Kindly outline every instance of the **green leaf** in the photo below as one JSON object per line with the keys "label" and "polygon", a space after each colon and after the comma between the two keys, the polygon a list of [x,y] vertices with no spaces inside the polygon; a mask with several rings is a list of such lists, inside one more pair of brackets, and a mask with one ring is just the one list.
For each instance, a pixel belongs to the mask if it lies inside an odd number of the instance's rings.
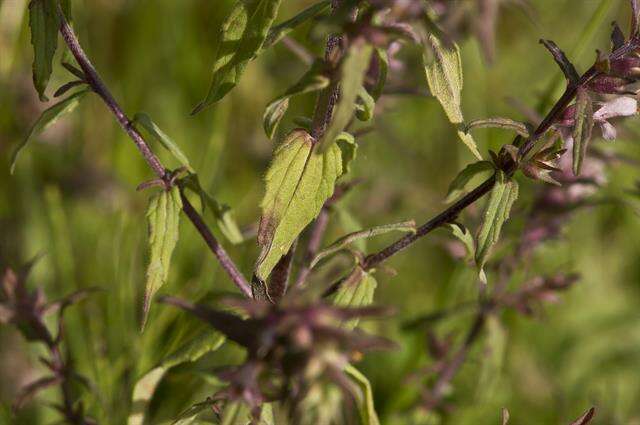
{"label": "green leaf", "polygon": [[149,115],[143,112],[135,113],[133,120],[133,124],[139,124],[147,130],[155,139],[161,143],[163,147],[172,154],[177,161],[191,173],[195,173],[189,162],[189,160],[179,147],[167,134],[162,131],[150,117]]}
{"label": "green leaf", "polygon": [[386,49],[382,48],[376,48],[374,51],[375,65],[377,68],[377,78],[375,83],[371,89],[371,94],[374,100],[377,100],[382,94],[386,83],[389,65],[388,57]]}
{"label": "green leaf", "polygon": [[372,119],[374,114],[375,106],[375,99],[367,91],[364,87],[361,87],[358,93],[356,107],[356,117],[361,121],[368,121]]}
{"label": "green leaf", "polygon": [[494,171],[495,168],[492,162],[488,161],[477,161],[479,162],[472,163],[466,166],[455,178],[450,185],[448,191],[445,202],[450,203],[466,192],[468,183],[476,176],[489,171]]}
{"label": "green leaf", "polygon": [[[172,425],[186,425],[194,423],[200,413],[210,411],[216,404],[218,402],[210,398],[207,399],[207,400],[194,404],[180,414],[172,423]],[[135,423],[133,424],[129,423],[128,425],[136,425]],[[145,422],[137,422],[140,424]]]}
{"label": "green leaf", "polygon": [[468,133],[471,129],[478,128],[500,128],[514,131],[518,134],[526,138],[530,137],[531,132],[531,126],[525,123],[501,117],[493,117],[491,118],[479,119],[473,120],[466,124],[464,132]]}
{"label": "green leaf", "polygon": [[477,393],[481,400],[489,401],[495,395],[499,385],[502,371],[507,343],[507,334],[505,329],[496,315],[488,315],[486,319],[485,330],[485,337],[483,342],[484,348],[484,356],[481,360],[479,379],[477,386]]}
{"label": "green leaf", "polygon": [[584,159],[591,136],[594,124],[593,115],[593,103],[586,89],[580,87],[577,92],[576,102],[575,123],[573,130],[573,172],[577,177],[580,173]]}
{"label": "green leaf", "polygon": [[340,97],[335,107],[332,119],[322,138],[319,143],[319,149],[323,152],[330,146],[331,146],[337,137],[345,128],[351,119],[356,108],[356,100],[363,84],[366,72],[369,66],[370,60],[373,50],[372,46],[368,44],[358,43],[354,43],[349,49],[340,67]]}
{"label": "green leaf", "polygon": [[305,131],[295,129],[275,151],[273,161],[266,175],[266,192],[261,203],[262,213],[258,235],[258,243],[261,248],[261,253],[257,262],[255,275],[262,282],[266,282],[271,271],[283,255],[287,253],[293,242],[307,225],[318,215],[324,203],[333,193],[336,179],[342,174],[342,161],[340,149],[334,144],[323,154],[314,149],[314,139]]}
{"label": "green leaf", "polygon": [[342,162],[342,166],[343,174],[349,173],[351,169],[351,163],[355,160],[357,153],[358,145],[355,140],[354,136],[349,133],[345,132],[341,132],[336,139],[336,143],[341,151]]}
{"label": "green leaf", "polygon": [[48,101],[45,91],[52,73],[52,63],[57,47],[59,22],[57,14],[57,1],[53,0],[32,0],[29,5],[29,23],[31,34],[31,42],[34,51],[33,72],[33,82],[41,101]]}
{"label": "green leaf", "polygon": [[71,95],[50,107],[44,111],[42,113],[30,130],[27,136],[17,147],[13,153],[11,158],[10,173],[14,173],[17,160],[22,150],[24,149],[34,136],[44,131],[52,125],[62,116],[74,110],[78,105],[81,99],[86,93],[90,91],[88,88],[77,92]]}
{"label": "green leaf", "polygon": [[[364,271],[361,267],[356,266],[349,276],[342,283],[339,289],[333,299],[334,304],[338,306],[349,307],[362,307],[372,304],[374,297],[375,290],[377,286],[377,282],[373,275]],[[353,329],[358,323],[359,319],[351,319],[343,325],[349,329]]]}
{"label": "green leaf", "polygon": [[424,66],[428,85],[431,93],[438,99],[450,121],[458,126],[458,135],[463,142],[478,159],[482,158],[472,137],[460,128],[464,120],[461,108],[461,94],[463,86],[463,77],[461,59],[459,48],[454,42],[445,42],[432,32],[427,38],[423,55]]}
{"label": "green leaf", "polygon": [[[194,362],[206,354],[216,350],[224,343],[225,339],[221,334],[208,330],[198,336],[186,344],[184,344],[139,378],[134,387],[132,398],[132,411],[129,416],[128,421],[128,425],[141,425],[145,422],[146,411],[158,385],[169,369],[178,365],[189,362]],[[184,412],[178,419],[183,419]]]}
{"label": "green leaf", "polygon": [[324,89],[330,84],[330,80],[327,76],[323,74],[325,70],[325,63],[321,60],[316,60],[308,71],[302,76],[298,82],[291,87],[282,95],[270,102],[265,111],[263,118],[263,126],[268,138],[272,139],[281,120],[288,108],[290,98],[297,95],[308,93]]}
{"label": "green leaf", "polygon": [[484,272],[484,267],[492,247],[496,244],[499,239],[502,226],[508,218],[513,204],[518,196],[518,186],[517,182],[508,178],[502,171],[498,170],[495,176],[495,183],[491,193],[489,201],[483,216],[482,224],[477,237],[475,260],[478,268],[481,280],[486,284],[486,276]]}
{"label": "green leaf", "polygon": [[374,400],[372,388],[370,383],[366,376],[364,376],[361,372],[351,365],[347,365],[344,369],[344,371],[354,382],[358,387],[361,393],[356,397],[358,410],[362,425],[379,425],[380,423],[374,407]]}
{"label": "green leaf", "polygon": [[465,227],[461,224],[457,223],[448,223],[447,226],[454,236],[458,239],[464,244],[467,254],[466,258],[469,259],[473,258],[475,254],[475,243],[472,235],[470,231]]}
{"label": "green leaf", "polygon": [[267,36],[269,29],[276,17],[281,0],[237,0],[230,14],[223,25],[219,38],[219,42],[214,62],[213,77],[208,93],[203,101],[193,110],[192,114],[196,114],[205,108],[220,100],[237,85],[248,63],[260,50]]}
{"label": "green leaf", "polygon": [[163,190],[154,195],[150,200],[149,206],[146,214],[149,226],[150,261],[147,270],[147,278],[143,310],[144,314],[142,328],[144,328],[148,315],[152,298],[159,288],[167,282],[171,257],[179,236],[179,220],[182,207],[182,202],[178,188],[174,186],[169,191]]}
{"label": "green leaf", "polygon": [[317,3],[307,8],[292,18],[280,24],[273,26],[270,30],[262,47],[261,51],[264,51],[271,47],[291,32],[298,26],[309,20],[314,18],[330,10],[330,1],[326,0]]}
{"label": "green leaf", "polygon": [[227,205],[219,202],[203,189],[197,175],[193,174],[182,180],[187,188],[199,195],[204,210],[208,208],[214,216],[217,226],[229,242],[235,245],[243,242],[244,238],[232,214],[232,209]]}
{"label": "green leaf", "polygon": [[338,239],[317,254],[310,264],[311,268],[315,267],[320,260],[347,248],[349,246],[354,242],[361,239],[365,239],[373,237],[395,231],[411,233],[416,233],[416,225],[414,220],[402,222],[377,226],[348,234]]}

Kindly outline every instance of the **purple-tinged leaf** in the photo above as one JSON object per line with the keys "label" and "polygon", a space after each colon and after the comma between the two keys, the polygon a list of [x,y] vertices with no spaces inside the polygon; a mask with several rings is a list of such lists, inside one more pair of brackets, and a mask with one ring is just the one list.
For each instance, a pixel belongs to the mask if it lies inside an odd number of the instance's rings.
{"label": "purple-tinged leaf", "polygon": [[568,59],[565,54],[553,41],[549,40],[541,39],[540,41],[549,51],[558,65],[561,69],[566,78],[570,84],[577,84],[580,78],[574,66]]}
{"label": "purple-tinged leaf", "polygon": [[613,26],[611,37],[612,47],[612,51],[614,51],[618,49],[624,45],[625,43],[625,37],[622,31],[618,25],[617,22],[613,22],[612,26]]}
{"label": "purple-tinged leaf", "polygon": [[571,425],[586,425],[590,424],[595,414],[595,409],[596,408],[592,407],[579,418],[573,422],[572,423]]}

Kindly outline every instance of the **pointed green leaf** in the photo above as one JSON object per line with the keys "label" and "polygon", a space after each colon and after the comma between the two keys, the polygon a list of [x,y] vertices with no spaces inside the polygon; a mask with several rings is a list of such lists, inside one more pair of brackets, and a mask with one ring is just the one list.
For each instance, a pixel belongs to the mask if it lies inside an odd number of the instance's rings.
{"label": "pointed green leaf", "polygon": [[372,388],[370,383],[366,376],[364,376],[361,372],[351,365],[347,365],[344,369],[344,371],[357,385],[360,391],[357,401],[358,412],[359,412],[362,425],[379,425],[380,423],[374,405],[374,400]]}
{"label": "pointed green leaf", "polygon": [[13,174],[17,160],[21,152],[33,137],[45,130],[52,125],[62,116],[74,110],[78,105],[81,98],[90,90],[86,89],[77,92],[64,99],[42,112],[42,113],[30,130],[27,136],[16,148],[12,155],[10,168],[10,172]]}
{"label": "pointed green leaf", "polygon": [[132,398],[132,411],[128,418],[128,425],[142,425],[145,421],[146,411],[158,385],[168,370],[175,366],[189,362],[194,362],[206,354],[216,350],[224,343],[225,339],[221,334],[208,330],[198,336],[188,343],[184,344],[139,378],[134,387]]}
{"label": "pointed green leaf", "polygon": [[530,125],[525,123],[501,117],[493,117],[491,118],[479,119],[473,120],[466,124],[465,129],[467,133],[472,129],[477,128],[498,128],[511,130],[522,136],[527,138],[530,137],[531,129]]}
{"label": "pointed green leaf", "polygon": [[182,203],[178,187],[174,187],[168,191],[162,190],[152,197],[146,214],[149,226],[150,261],[147,270],[147,278],[143,311],[143,329],[148,316],[151,300],[159,288],[167,282],[171,257],[179,236],[179,221]]}
{"label": "pointed green leaf", "polygon": [[[372,304],[374,297],[375,290],[377,286],[377,282],[373,275],[364,271],[361,267],[356,266],[349,276],[342,283],[339,289],[333,299],[334,304],[345,307],[362,307]],[[343,325],[349,329],[353,329],[358,323],[360,319],[351,319]]]}
{"label": "pointed green leaf", "polygon": [[[463,77],[461,59],[459,48],[454,42],[445,42],[432,32],[427,38],[423,55],[424,66],[428,85],[431,93],[438,99],[450,121],[460,127],[464,121],[461,105],[461,94],[463,86]],[[463,142],[478,159],[482,159],[475,142],[471,136],[459,128],[458,135]]]}
{"label": "pointed green leaf", "polygon": [[594,124],[593,115],[593,103],[586,89],[579,87],[576,98],[575,124],[573,130],[573,173],[579,176],[591,136]]}
{"label": "pointed green leaf", "polygon": [[324,61],[316,60],[309,70],[302,76],[298,82],[291,87],[281,96],[272,101],[266,108],[263,118],[263,125],[268,138],[272,139],[281,120],[288,108],[290,98],[297,95],[308,93],[324,89],[330,84],[330,80],[327,76],[323,74],[325,67]]}
{"label": "pointed green leaf", "polygon": [[349,173],[351,168],[351,163],[355,160],[357,153],[358,145],[355,140],[354,136],[346,132],[342,132],[337,136],[336,143],[341,150],[342,162],[342,166],[343,174]]}
{"label": "pointed green leaf", "polygon": [[143,112],[140,112],[135,114],[133,121],[136,124],[140,124],[147,131],[158,141],[162,144],[163,147],[172,154],[177,161],[191,173],[195,172],[191,166],[188,159],[179,147],[167,134],[162,131],[150,117],[149,115]]}
{"label": "pointed green leaf", "polygon": [[330,10],[330,1],[326,0],[317,3],[307,8],[292,18],[272,27],[269,32],[261,50],[262,51],[266,50],[274,45],[300,25],[307,21],[316,17]]}
{"label": "pointed green leaf", "polygon": [[495,183],[491,193],[490,198],[483,216],[483,220],[477,238],[475,259],[480,275],[481,280],[486,283],[486,277],[484,273],[484,267],[492,247],[496,244],[499,239],[502,226],[508,218],[513,204],[518,196],[518,186],[517,182],[508,178],[502,171],[498,170],[495,176]]}
{"label": "pointed green leaf", "polygon": [[320,153],[314,148],[314,140],[305,130],[294,130],[276,151],[271,165],[266,175],[266,192],[261,203],[262,213],[258,236],[258,243],[261,248],[261,253],[256,265],[255,275],[261,282],[265,282],[273,268],[283,255],[287,253],[293,242],[307,225],[318,215],[324,203],[333,193],[336,179],[342,174],[342,159],[340,150],[335,143],[324,153]]}
{"label": "pointed green leaf", "polygon": [[248,63],[260,50],[267,36],[269,29],[276,17],[281,0],[237,0],[230,14],[223,25],[219,38],[219,42],[214,62],[213,77],[208,93],[203,101],[193,110],[192,114],[196,114],[205,108],[220,100],[237,85]]}
{"label": "pointed green leaf", "polygon": [[53,0],[32,0],[29,4],[29,23],[31,34],[31,42],[34,51],[33,72],[33,82],[41,101],[47,101],[48,99],[45,93],[52,71],[52,63],[57,47],[59,22],[57,14],[57,1]]}
{"label": "pointed green leaf", "polygon": [[467,253],[466,258],[469,259],[473,258],[475,255],[475,243],[473,237],[471,233],[467,228],[462,225],[458,223],[448,223],[447,226],[454,236],[461,241],[464,245]]}
{"label": "pointed green leaf", "polygon": [[495,168],[492,162],[488,161],[477,161],[479,162],[472,163],[466,166],[455,178],[450,185],[445,202],[449,203],[452,202],[465,192],[468,184],[475,176],[491,171],[494,171]]}
{"label": "pointed green leaf", "polygon": [[332,119],[322,138],[319,143],[319,147],[320,151],[324,151],[333,144],[338,135],[343,131],[353,116],[356,106],[356,101],[362,87],[367,69],[368,69],[373,49],[371,45],[360,43],[354,43],[349,49],[340,67],[340,97],[335,107]]}
{"label": "pointed green leaf", "polygon": [[416,233],[416,225],[414,220],[404,222],[382,225],[354,232],[346,235],[338,239],[327,247],[320,251],[312,261],[309,267],[313,268],[321,260],[340,251],[345,249],[357,240],[369,238],[395,231],[411,233]]}

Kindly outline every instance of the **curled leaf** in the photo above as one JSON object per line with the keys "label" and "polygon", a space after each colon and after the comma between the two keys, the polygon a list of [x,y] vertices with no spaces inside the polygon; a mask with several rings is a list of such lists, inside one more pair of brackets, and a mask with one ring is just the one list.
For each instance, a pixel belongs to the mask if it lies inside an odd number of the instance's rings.
{"label": "curled leaf", "polygon": [[547,48],[562,71],[568,82],[572,84],[577,84],[580,78],[574,66],[568,59],[565,54],[553,41],[541,39],[540,42],[542,44]]}
{"label": "curled leaf", "polygon": [[318,253],[309,266],[312,268],[316,266],[319,261],[340,251],[345,249],[354,242],[362,239],[366,239],[391,232],[395,231],[412,233],[416,233],[416,225],[414,220],[404,222],[382,225],[350,233],[338,239]]}
{"label": "curled leaf", "polygon": [[[361,267],[356,266],[349,276],[342,283],[338,291],[333,299],[335,305],[353,308],[369,306],[373,302],[375,290],[377,286],[377,282],[371,273],[366,272]],[[358,323],[358,317],[345,322],[344,326],[349,329],[353,329]]]}
{"label": "curled leaf", "polygon": [[[463,78],[461,58],[459,47],[453,42],[445,41],[434,32],[428,36],[424,46],[423,59],[427,81],[430,91],[439,101],[451,123],[456,124],[461,128],[464,119],[461,107],[461,94],[463,86]],[[459,128],[458,136],[478,159],[482,159],[475,142],[471,136]]]}
{"label": "curled leaf", "polygon": [[530,125],[507,118],[499,117],[492,117],[494,118],[479,119],[473,120],[466,124],[465,129],[467,133],[474,128],[498,128],[511,130],[524,137],[530,137],[531,130],[532,130]]}
{"label": "curled leaf", "polygon": [[344,369],[344,371],[357,385],[360,391],[356,397],[358,409],[362,425],[379,425],[380,423],[374,405],[373,391],[370,383],[366,376],[351,365],[347,365]]}

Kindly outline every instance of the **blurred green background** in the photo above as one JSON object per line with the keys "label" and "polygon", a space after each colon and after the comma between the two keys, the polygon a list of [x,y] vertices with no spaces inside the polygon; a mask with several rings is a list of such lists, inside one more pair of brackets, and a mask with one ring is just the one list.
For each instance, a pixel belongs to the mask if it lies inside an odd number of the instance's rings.
{"label": "blurred green background", "polygon": [[[94,393],[86,396],[89,411],[103,424],[120,424],[126,421],[134,380],[197,327],[174,309],[155,304],[146,332],[140,335],[139,326],[147,251],[145,212],[148,193],[135,192],[136,185],[154,176],[96,95],[87,97],[75,112],[39,136],[20,158],[15,175],[9,176],[9,157],[45,105],[40,103],[31,82],[31,53],[24,0],[0,0],[0,267],[16,267],[41,251],[46,254],[31,275],[30,285],[43,287],[51,300],[83,286],[100,286],[105,290],[67,313],[67,336],[78,369],[94,382]],[[568,424],[593,404],[598,407],[597,424],[640,424],[640,221],[633,211],[618,204],[579,211],[565,230],[563,239],[542,246],[531,268],[542,272],[580,271],[582,280],[536,321],[510,313],[502,315],[506,343],[503,357],[489,377],[482,377],[483,346],[479,344],[454,382],[450,400],[454,410],[442,420],[449,424],[499,424],[500,407],[508,407],[514,424]],[[274,147],[262,131],[262,109],[302,74],[306,67],[280,44],[250,64],[239,86],[221,103],[192,118],[189,113],[207,90],[218,28],[231,5],[231,0],[74,0],[74,23],[84,48],[127,113],[145,111],[181,145],[212,195],[231,206],[242,229],[255,227],[263,188],[261,181]],[[352,176],[363,181],[334,211],[325,243],[353,229],[414,218],[419,224],[441,210],[449,181],[473,158],[459,141],[436,101],[425,96],[386,97],[372,133],[363,136]],[[487,66],[476,39],[461,39],[465,80],[463,103],[466,119],[500,115],[524,119],[506,100],[510,96],[534,108],[561,74],[537,39],[550,38],[560,45],[583,71],[594,58],[594,48],[607,49],[611,21],[617,19],[626,30],[629,8],[626,0],[534,0],[528,13],[511,1],[504,1],[497,26],[497,60]],[[394,320],[365,324],[368,329],[399,341],[398,351],[367,356],[359,366],[373,383],[378,411],[384,424],[414,423],[409,411],[421,382],[410,375],[428,364],[423,333],[401,331],[404,320],[476,297],[475,271],[450,257],[443,245],[448,236],[438,231],[388,262],[398,275],[380,269],[375,302],[396,307]],[[8,409],[19,388],[41,374],[38,347],[30,346],[13,330],[3,326],[0,330],[0,423],[50,424],[57,416],[43,401],[56,398],[56,391],[46,392],[13,418]],[[161,291],[193,300],[234,289],[191,225],[182,219],[181,236],[173,259],[169,283]],[[172,369],[152,403],[154,422],[167,420],[217,387],[207,373],[215,365],[239,361],[242,352],[230,346],[187,368]],[[622,166],[609,170],[604,196],[619,196],[632,186],[639,170]],[[640,158],[638,124],[629,119],[622,138],[603,148]],[[227,249],[247,276],[258,253],[255,239]],[[426,88],[417,47],[403,50],[410,84]],[[510,141],[510,134],[498,129],[475,133],[483,154]],[[294,100],[282,128],[292,128],[291,117],[312,113],[313,95]],[[446,320],[445,328],[462,337],[472,317],[463,315]],[[294,15],[311,1],[283,1],[279,21]],[[292,35],[316,54],[322,53],[322,42],[308,39],[306,26]],[[524,179],[517,208],[525,208],[536,187]],[[505,234],[517,237],[523,219],[515,218],[506,227]],[[67,81],[68,75],[57,67],[49,90]],[[392,240],[384,236],[368,243],[368,252]],[[157,148],[166,164],[176,165]]]}

